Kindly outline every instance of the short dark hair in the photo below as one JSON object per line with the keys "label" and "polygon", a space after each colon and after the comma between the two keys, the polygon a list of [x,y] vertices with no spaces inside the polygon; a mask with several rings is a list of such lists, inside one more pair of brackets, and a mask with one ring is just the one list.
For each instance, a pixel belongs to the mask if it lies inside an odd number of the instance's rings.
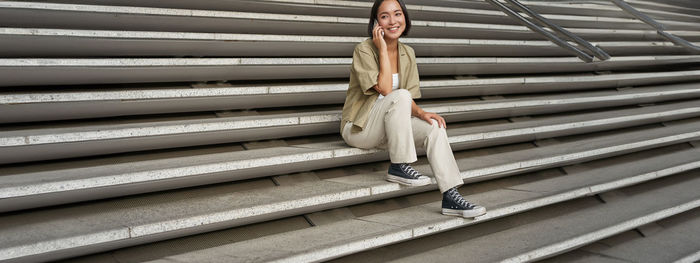
{"label": "short dark hair", "polygon": [[[370,38],[373,37],[372,31],[375,25],[374,20],[375,22],[379,6],[386,0],[375,0],[375,1],[372,7],[368,25],[368,34]],[[403,14],[405,21],[405,29],[402,34],[402,36],[407,36],[409,31],[411,27],[411,21],[409,17],[406,6],[403,0],[395,0],[400,4]]]}

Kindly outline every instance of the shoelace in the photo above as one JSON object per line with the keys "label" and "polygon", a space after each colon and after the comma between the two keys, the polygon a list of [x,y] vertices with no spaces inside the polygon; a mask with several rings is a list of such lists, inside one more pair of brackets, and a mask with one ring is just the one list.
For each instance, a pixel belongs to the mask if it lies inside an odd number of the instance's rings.
{"label": "shoelace", "polygon": [[414,170],[410,165],[406,164],[400,164],[400,167],[403,172],[411,177],[411,178],[416,179],[420,177],[421,175],[418,171]]}
{"label": "shoelace", "polygon": [[449,194],[452,200],[454,200],[458,204],[468,209],[474,209],[476,206],[470,203],[463,198],[461,194],[459,194],[456,190],[452,189],[451,189]]}

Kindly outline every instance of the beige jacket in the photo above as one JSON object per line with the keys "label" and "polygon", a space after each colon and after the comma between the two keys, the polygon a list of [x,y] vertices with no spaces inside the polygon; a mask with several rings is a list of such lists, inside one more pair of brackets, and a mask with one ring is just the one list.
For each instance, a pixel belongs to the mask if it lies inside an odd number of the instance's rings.
{"label": "beige jacket", "polygon": [[[371,38],[357,44],[354,50],[349,85],[342,113],[341,132],[348,121],[353,123],[352,131],[357,132],[361,131],[367,122],[370,111],[379,94],[373,87],[377,84],[379,69],[379,53]],[[419,86],[419,77],[414,50],[410,47],[404,44],[399,42],[399,89],[407,89],[414,99],[421,97]]]}

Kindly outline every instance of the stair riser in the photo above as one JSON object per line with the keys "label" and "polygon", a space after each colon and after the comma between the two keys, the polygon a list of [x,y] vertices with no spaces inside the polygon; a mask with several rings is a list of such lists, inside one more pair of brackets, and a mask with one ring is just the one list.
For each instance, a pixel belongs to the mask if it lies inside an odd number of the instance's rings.
{"label": "stair riser", "polygon": [[[355,41],[341,42],[264,41],[228,40],[215,41],[211,40],[191,40],[185,39],[151,40],[131,38],[116,39],[79,37],[31,36],[3,34],[0,40],[0,57],[14,58],[12,57],[102,57],[106,56],[121,57],[343,57],[351,55],[355,45],[365,38],[359,38]],[[529,45],[520,43],[511,45],[502,44],[432,44],[413,43],[403,40],[415,50],[416,56],[423,57],[443,57],[447,56],[476,57],[508,56],[517,57],[537,57],[570,56],[569,52],[553,44],[542,46]],[[681,55],[690,53],[682,47],[670,45],[666,46],[611,46],[601,43],[600,47],[609,54],[613,56],[652,55]]]}
{"label": "stair riser", "polygon": [[[180,134],[149,136],[130,136],[119,139],[108,139],[74,142],[35,144],[27,146],[12,146],[0,147],[0,164],[5,164],[88,156],[159,149],[205,145],[306,136],[326,134],[338,134],[340,125],[339,121],[329,121],[311,124],[302,124],[244,129],[232,129],[220,131],[210,131],[204,130]],[[679,94],[596,103],[563,105],[550,105],[528,108],[505,109],[486,111],[469,111],[449,113],[441,113],[448,122],[454,122],[513,117],[526,115],[549,114],[570,111],[655,102],[661,102],[667,99],[686,99],[700,95],[700,91],[696,94]],[[520,136],[499,137],[486,140],[465,142],[458,144],[464,147],[479,147],[526,141],[557,136],[579,134],[588,132],[647,124],[664,121],[683,119],[698,116],[700,112],[695,111],[659,118],[649,118],[618,122],[612,122],[606,125],[557,131],[547,134],[531,133]]]}
{"label": "stair riser", "polygon": [[[96,186],[74,188],[58,192],[52,189],[50,193],[43,189],[48,186],[37,187],[34,191],[42,191],[42,193],[24,194],[20,195],[14,194],[0,200],[0,208],[9,210],[0,210],[0,212],[17,209],[83,201],[148,192],[152,192],[176,188],[256,178],[263,176],[268,176],[369,162],[374,162],[388,159],[388,155],[384,152],[372,152],[361,154],[344,155],[342,150],[333,152],[334,157],[324,157],[321,152],[303,156],[304,161],[291,161],[284,159],[266,160],[266,162],[276,162],[283,161],[285,164],[273,164],[249,168],[203,174],[191,175],[189,169],[213,169],[201,167],[186,167],[169,170],[167,179],[143,181],[141,174],[130,174],[122,179],[130,182],[117,184],[109,177],[102,177],[100,182],[109,179],[110,187],[99,187],[102,191],[95,193]],[[483,176],[492,177],[500,177],[530,171],[538,170],[608,157],[685,142],[696,140],[700,137],[696,132],[669,136],[636,143],[630,143],[603,149],[591,150],[542,159],[537,159],[530,161],[522,161],[514,168],[508,166],[488,167],[467,172],[462,175],[466,182],[482,180]],[[49,203],[36,202],[33,197],[41,194],[41,201],[46,201],[48,195],[56,197]],[[217,164],[219,170],[224,169],[228,164]],[[460,151],[462,147],[453,147],[453,151]],[[317,158],[313,161],[305,160],[309,158]],[[65,182],[60,188],[67,187]],[[80,194],[86,191],[91,194]]]}
{"label": "stair riser", "polygon": [[[233,222],[224,222],[201,225],[195,227],[106,242],[99,244],[28,256],[17,259],[9,262],[23,262],[53,260],[99,252],[124,247],[159,241],[174,238],[224,229],[236,226],[301,214],[336,207],[344,206],[381,199],[377,197],[366,197],[361,199],[344,201],[333,204],[317,206],[313,209],[286,210],[281,213],[270,214],[237,220]],[[450,230],[458,227],[462,227],[523,212],[541,207],[616,189],[683,172],[688,170],[676,170],[671,173],[665,173],[651,176],[647,174],[634,176],[639,179],[630,183],[630,177],[619,183],[614,181],[579,189],[574,189],[561,193],[553,193],[549,196],[539,198],[520,204],[515,204],[510,207],[494,210],[485,217],[481,217],[476,221],[462,221],[458,224],[447,226],[444,221],[433,227],[426,228],[424,233],[414,233],[412,237],[408,237],[382,244],[371,243],[363,244],[370,246],[360,249],[364,250],[426,235],[430,235]],[[577,243],[566,242],[566,248],[577,247],[632,228],[700,206],[700,200],[685,204],[681,204],[677,207],[667,209],[641,220],[635,220],[632,227],[628,224],[611,227],[604,233],[591,233],[589,238]],[[533,254],[537,257],[553,256],[566,250],[544,248]],[[435,190],[435,185],[414,188],[407,191],[402,191],[401,195]],[[325,260],[339,257],[347,253],[334,254],[320,253],[318,256]],[[384,198],[393,196],[396,194],[385,194]],[[298,255],[303,257],[312,255]]]}
{"label": "stair riser", "polygon": [[[6,66],[0,66],[0,75],[7,76],[2,85],[11,86],[34,85],[57,85],[74,84],[176,82],[273,79],[290,79],[347,78],[351,59],[338,59],[316,60],[312,63],[300,59],[296,61],[303,64],[284,65],[279,63],[288,63],[287,59],[271,60],[252,65],[259,62],[245,60],[244,65],[238,59],[220,60],[207,61],[197,60],[142,60],[130,65],[131,61],[118,60],[90,61],[88,65],[83,61],[72,60],[48,61],[11,60],[1,61]],[[543,62],[535,63],[524,58],[512,61],[496,60],[487,58],[479,59],[484,62],[468,61],[462,62],[449,60],[437,61],[426,58],[417,58],[418,66],[421,76],[460,75],[541,73],[646,69],[657,69],[673,67],[682,67],[700,61],[700,57],[695,57],[634,61],[613,61],[597,63],[584,63],[573,59],[559,62]],[[19,64],[28,62],[33,63],[60,63],[64,65],[33,66],[29,64]],[[177,63],[187,63],[190,65],[182,65]],[[171,65],[158,65],[164,63]]]}
{"label": "stair riser", "polygon": [[[256,19],[203,17],[124,14],[60,11],[55,11],[24,9],[25,10],[4,8],[0,12],[0,23],[9,27],[69,28],[91,29],[98,30],[132,30],[155,31],[190,32],[230,33],[263,34],[318,35],[341,36],[367,36],[367,26],[363,20],[349,23],[323,22],[283,21]],[[501,39],[536,40],[541,39],[538,35],[524,29],[518,31],[483,29],[476,29],[461,27],[441,27],[439,31],[432,27],[414,25],[410,32],[412,37]]]}
{"label": "stair riser", "polygon": [[[68,102],[69,98],[59,99],[66,102],[53,102],[55,97],[68,96],[62,93],[54,93],[44,96],[44,100],[33,99],[28,101],[23,100],[15,103],[0,104],[0,112],[4,112],[0,118],[0,123],[25,122],[103,117],[169,113],[261,108],[312,105],[339,104],[345,102],[346,90],[338,91],[325,90],[309,93],[289,93],[256,95],[224,96],[218,95],[214,92],[204,93],[199,97],[173,97],[167,93],[160,95],[163,99],[135,99],[131,97],[120,99],[109,100],[107,94],[103,100],[91,99],[98,91],[72,95],[80,101]],[[643,78],[633,78],[593,81],[563,81],[548,83],[508,83],[504,81],[493,84],[471,85],[436,86],[429,82],[424,82],[421,90],[423,99],[493,95],[583,90],[661,84],[667,84],[679,82],[700,80],[700,75],[674,76]],[[158,97],[158,91],[144,93],[144,97]]]}
{"label": "stair riser", "polygon": [[[73,191],[67,191],[11,198],[0,199],[0,212],[70,203],[144,193],[188,187],[249,179],[277,175],[357,164],[384,160],[388,160],[388,154],[384,152],[379,152],[370,154],[358,155],[346,157],[324,158],[312,161],[293,162],[282,165],[272,165],[246,169],[180,177],[163,180],[115,185],[110,185],[109,187],[89,188]],[[39,196],[36,201],[33,196]]]}

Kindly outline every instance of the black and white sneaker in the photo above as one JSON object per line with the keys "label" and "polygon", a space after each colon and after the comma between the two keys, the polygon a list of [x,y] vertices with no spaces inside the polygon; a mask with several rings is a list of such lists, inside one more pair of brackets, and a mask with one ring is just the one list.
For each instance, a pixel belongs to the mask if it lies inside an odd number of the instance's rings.
{"label": "black and white sneaker", "polygon": [[413,169],[410,165],[406,163],[396,164],[392,163],[389,168],[387,177],[386,181],[394,182],[405,185],[412,186],[422,186],[430,184],[431,182],[430,178],[421,174],[417,171]]}
{"label": "black and white sneaker", "polygon": [[486,209],[484,207],[472,204],[466,201],[462,196],[455,188],[452,188],[444,193],[443,192],[442,207],[442,214],[447,215],[457,216],[461,216],[467,218],[471,218],[476,217],[482,215],[486,213]]}

